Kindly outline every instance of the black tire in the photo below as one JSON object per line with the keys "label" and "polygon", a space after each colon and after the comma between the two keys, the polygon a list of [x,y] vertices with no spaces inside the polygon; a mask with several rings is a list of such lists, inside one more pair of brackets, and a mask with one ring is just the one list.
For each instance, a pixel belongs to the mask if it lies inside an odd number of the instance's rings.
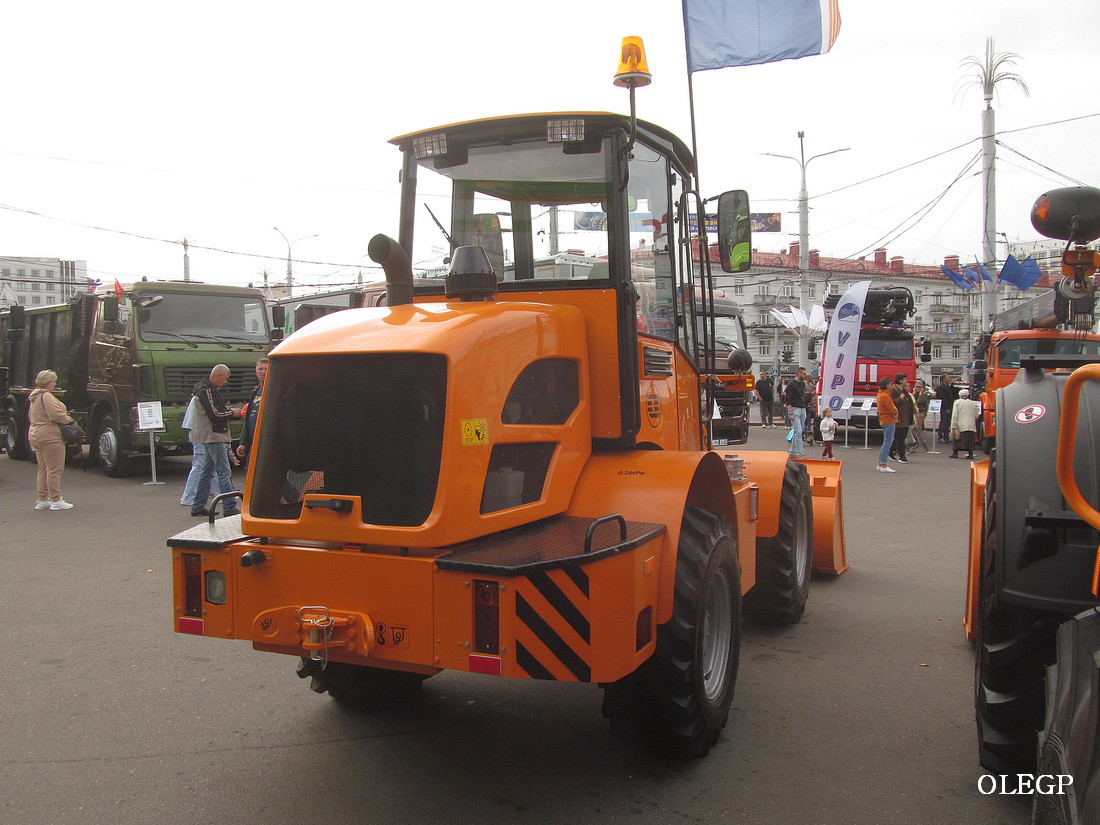
{"label": "black tire", "polygon": [[3,415],[6,419],[6,441],[5,448],[9,458],[16,460],[29,460],[31,456],[29,443],[28,424],[19,413],[18,406],[4,411]]}
{"label": "black tire", "polygon": [[1036,766],[1038,733],[1044,724],[1046,703],[1045,690],[1046,667],[1055,660],[1057,620],[1028,615],[998,604],[996,592],[996,573],[999,548],[996,511],[997,501],[995,486],[996,454],[994,449],[988,476],[983,530],[978,622],[976,637],[975,711],[979,748],[979,764],[993,774],[1034,773]]}
{"label": "black tire", "polygon": [[757,539],[757,582],[744,597],[744,615],[751,620],[774,624],[798,623],[804,613],[809,593],[813,553],[813,509],[809,478],[805,465],[795,461],[787,461],[781,492],[778,533],[773,537]]}
{"label": "black tire", "polygon": [[324,668],[320,661],[302,658],[297,668],[297,675],[301,678],[311,678],[310,688],[317,693],[328,693],[339,703],[358,708],[369,709],[382,709],[404,701],[417,694],[428,675],[330,661]]}
{"label": "black tire", "polygon": [[740,653],[740,570],[735,532],[725,517],[690,507],[684,514],[677,559],[673,615],[669,622],[658,627],[654,655],[633,673],[605,687],[603,714],[610,719],[612,734],[660,753],[687,756],[705,756],[726,724],[733,698]]}
{"label": "black tire", "polygon": [[125,477],[133,471],[133,462],[129,452],[130,447],[129,440],[119,429],[112,413],[106,413],[99,420],[93,445],[96,458],[104,473],[109,477]]}

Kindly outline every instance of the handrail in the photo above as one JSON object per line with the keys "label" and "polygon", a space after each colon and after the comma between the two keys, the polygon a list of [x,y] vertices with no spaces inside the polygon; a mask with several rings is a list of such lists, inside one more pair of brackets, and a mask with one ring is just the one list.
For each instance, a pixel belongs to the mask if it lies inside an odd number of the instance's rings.
{"label": "handrail", "polygon": [[[1083,385],[1090,380],[1100,381],[1100,364],[1090,364],[1076,369],[1068,378],[1065,385],[1061,415],[1056,460],[1056,473],[1062,494],[1071,508],[1094,528],[1100,531],[1100,513],[1081,495],[1073,473],[1073,466],[1080,396]],[[1092,594],[1100,598],[1100,547],[1098,547],[1093,573]]]}

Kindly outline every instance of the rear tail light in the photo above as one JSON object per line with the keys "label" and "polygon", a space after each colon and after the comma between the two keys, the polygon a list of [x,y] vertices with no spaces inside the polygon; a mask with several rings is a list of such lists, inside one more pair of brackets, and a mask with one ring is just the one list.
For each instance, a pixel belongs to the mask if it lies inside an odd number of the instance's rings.
{"label": "rear tail light", "polygon": [[183,611],[185,616],[194,617],[201,617],[203,612],[202,607],[202,572],[201,555],[194,553],[181,553],[183,575],[184,597]]}
{"label": "rear tail light", "polygon": [[494,581],[474,580],[474,648],[477,653],[499,655],[499,583]]}

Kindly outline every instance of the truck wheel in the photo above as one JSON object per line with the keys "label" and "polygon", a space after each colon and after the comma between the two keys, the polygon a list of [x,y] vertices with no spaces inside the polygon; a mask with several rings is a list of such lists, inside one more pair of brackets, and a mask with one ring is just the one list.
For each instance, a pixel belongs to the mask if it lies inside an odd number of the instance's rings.
{"label": "truck wheel", "polygon": [[128,454],[129,446],[128,442],[118,428],[113,414],[107,413],[100,418],[96,437],[94,442],[97,459],[105,475],[112,477],[122,477],[130,474],[132,470],[132,460]]}
{"label": "truck wheel", "polygon": [[427,675],[330,661],[323,669],[321,662],[303,657],[297,668],[297,675],[301,678],[311,678],[311,690],[318,693],[328,693],[339,703],[366,709],[381,709],[403,701],[418,693]]}
{"label": "truck wheel", "polygon": [[29,440],[27,428],[18,412],[17,408],[11,408],[4,411],[6,422],[6,442],[5,447],[9,458],[16,460],[26,460],[30,459],[29,450]]}
{"label": "truck wheel", "polygon": [[799,462],[789,461],[786,466],[781,492],[778,532],[773,538],[758,539],[757,566],[757,582],[744,597],[744,614],[747,619],[773,624],[797,623],[803,615],[808,597],[812,567],[813,525],[812,500],[807,468]]}
{"label": "truck wheel", "polygon": [[684,516],[677,559],[673,614],[669,622],[658,627],[654,654],[633,673],[605,687],[603,714],[611,720],[611,734],[664,754],[705,756],[726,723],[733,697],[740,652],[740,571],[735,533],[725,517],[695,508],[686,509]]}
{"label": "truck wheel", "polygon": [[995,451],[988,476],[981,565],[982,577],[979,587],[979,610],[976,640],[975,709],[981,766],[995,774],[1031,773],[1035,770],[1039,729],[1043,727],[1045,715],[1045,668],[1055,660],[1057,621],[1021,614],[998,604],[996,596],[996,561],[998,554],[998,532],[996,528]]}

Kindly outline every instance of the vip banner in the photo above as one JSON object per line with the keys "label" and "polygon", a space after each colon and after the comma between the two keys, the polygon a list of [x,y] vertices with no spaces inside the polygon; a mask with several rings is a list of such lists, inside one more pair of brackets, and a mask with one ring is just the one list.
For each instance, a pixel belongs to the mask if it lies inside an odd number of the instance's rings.
{"label": "vip banner", "polygon": [[831,407],[836,418],[847,418],[847,413],[837,414],[846,399],[853,396],[855,367],[861,323],[867,293],[871,281],[862,281],[854,284],[843,294],[837,304],[827,330],[822,367],[822,388],[820,402],[821,407]]}

